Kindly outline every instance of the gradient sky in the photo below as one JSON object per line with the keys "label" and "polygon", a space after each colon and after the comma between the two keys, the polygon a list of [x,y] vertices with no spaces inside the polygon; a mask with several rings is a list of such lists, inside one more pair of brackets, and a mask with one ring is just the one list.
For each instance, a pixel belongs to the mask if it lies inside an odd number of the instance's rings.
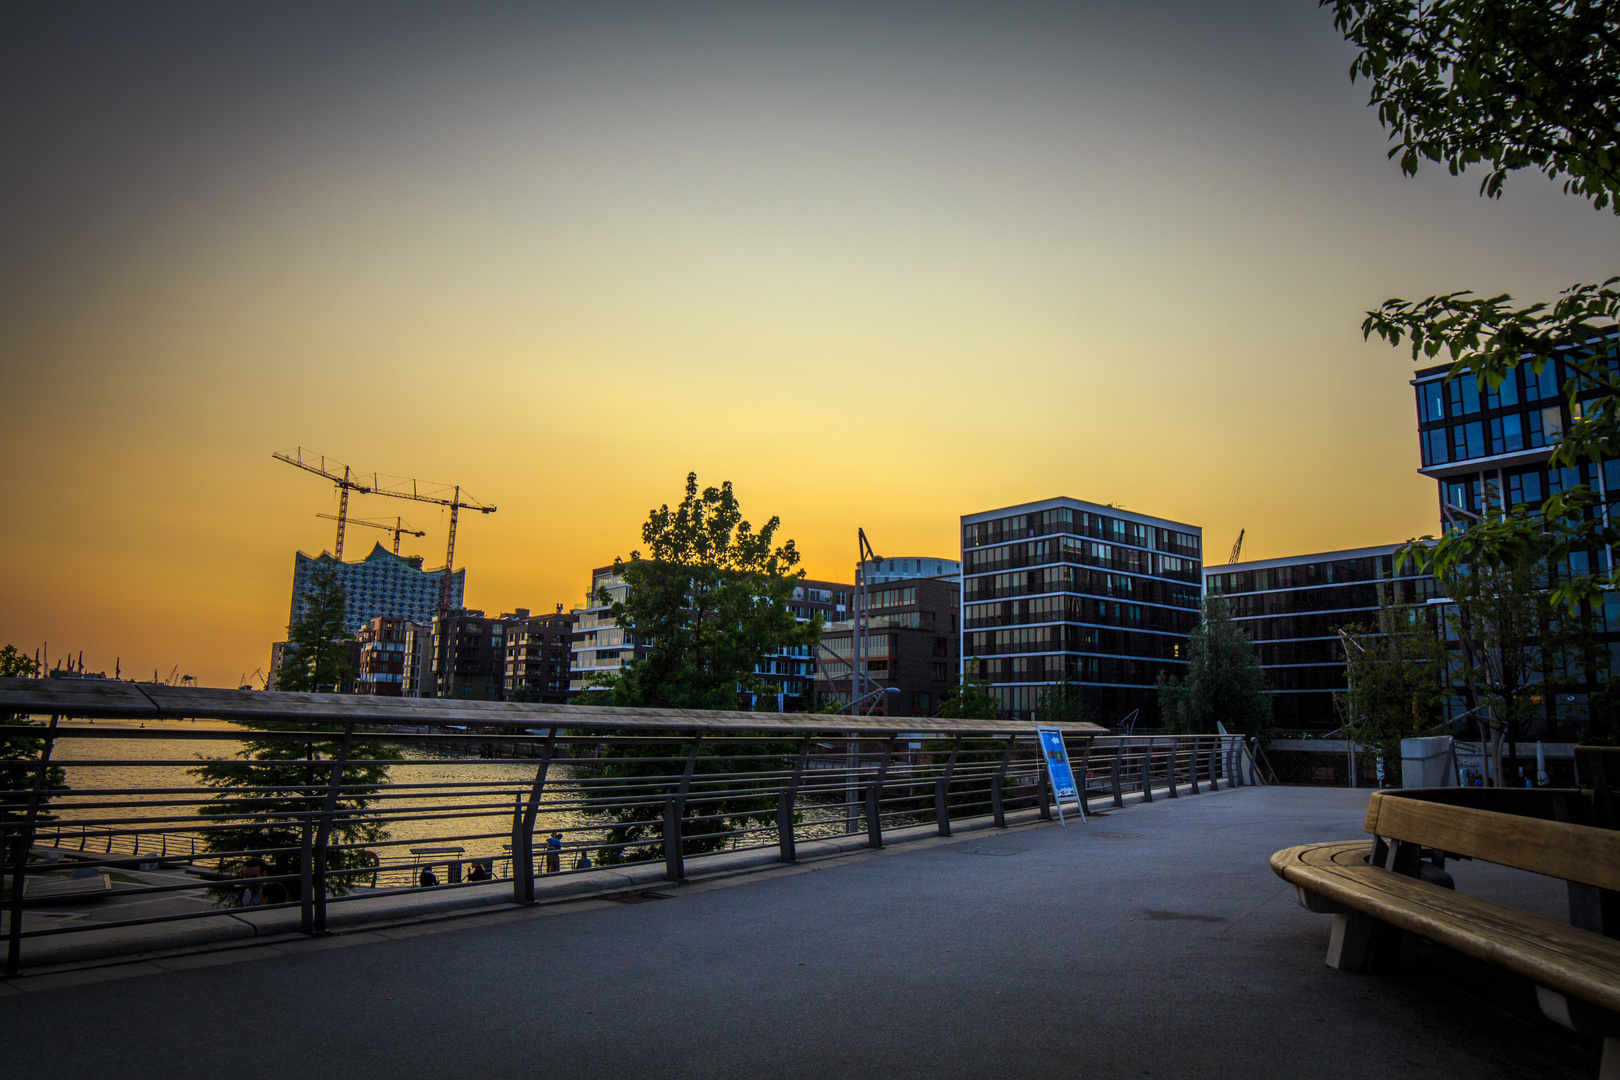
{"label": "gradient sky", "polygon": [[[331,546],[332,488],[269,458],[298,443],[363,469],[458,483],[500,512],[466,521],[457,541],[471,604],[491,611],[578,603],[591,569],[631,550],[650,506],[678,499],[685,472],[733,481],[751,518],[780,514],[813,576],[848,580],[860,525],[883,555],[957,555],[959,514],[1062,494],[1203,525],[1209,556],[1221,562],[1240,527],[1251,558],[1396,542],[1435,529],[1434,487],[1419,477],[1407,355],[1360,339],[1360,314],[1384,299],[1465,288],[1538,297],[1613,273],[1620,225],[1534,176],[1514,177],[1500,203],[1437,168],[1402,178],[1328,17],[1309,0],[1239,4],[379,4],[5,4],[0,20],[0,640],[142,675],[179,668],[217,686],[268,664],[269,643],[284,635],[294,553]],[[444,515],[373,497],[352,507],[357,516],[404,515],[429,534],[403,548],[443,563]],[[353,531],[351,558],[380,535]]]}

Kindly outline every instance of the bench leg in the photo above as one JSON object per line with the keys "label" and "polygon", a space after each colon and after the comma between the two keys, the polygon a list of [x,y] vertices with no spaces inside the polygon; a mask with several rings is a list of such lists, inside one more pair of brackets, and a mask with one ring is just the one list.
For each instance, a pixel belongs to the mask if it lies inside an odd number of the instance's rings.
{"label": "bench leg", "polygon": [[1336,970],[1366,973],[1377,970],[1409,970],[1417,964],[1417,936],[1384,923],[1360,912],[1351,911],[1334,915],[1326,963]]}
{"label": "bench leg", "polygon": [[1361,972],[1370,971],[1379,923],[1368,915],[1353,911],[1333,915],[1330,939],[1326,960],[1327,965],[1335,970]]}

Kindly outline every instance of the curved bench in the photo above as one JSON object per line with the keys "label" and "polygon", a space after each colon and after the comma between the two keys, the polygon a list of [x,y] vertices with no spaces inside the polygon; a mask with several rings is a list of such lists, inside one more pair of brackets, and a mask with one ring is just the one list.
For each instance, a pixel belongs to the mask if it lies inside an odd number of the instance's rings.
{"label": "curved bench", "polygon": [[[1369,800],[1365,828],[1373,839],[1303,845],[1279,851],[1271,857],[1272,870],[1295,887],[1297,900],[1310,910],[1335,916],[1326,962],[1335,969],[1360,971],[1409,962],[1417,936],[1525,976],[1535,984],[1542,1011],[1551,1019],[1580,1032],[1604,1036],[1603,1077],[1620,1075],[1620,831],[1606,826],[1608,801],[1576,790],[1440,789],[1376,791]],[[1571,923],[1561,923],[1454,891],[1443,869],[1445,858],[1478,859],[1564,879],[1569,885]]]}

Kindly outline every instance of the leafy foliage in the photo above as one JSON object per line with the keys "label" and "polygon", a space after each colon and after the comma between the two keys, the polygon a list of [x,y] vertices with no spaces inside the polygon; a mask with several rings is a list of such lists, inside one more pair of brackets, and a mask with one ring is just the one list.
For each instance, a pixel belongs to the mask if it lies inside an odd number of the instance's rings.
{"label": "leafy foliage", "polygon": [[[628,587],[623,600],[611,603],[611,614],[630,640],[651,647],[647,656],[625,662],[620,673],[602,681],[581,700],[590,704],[697,709],[737,708],[740,692],[765,690],[766,684],[754,670],[767,655],[787,646],[816,644],[820,635],[820,618],[800,624],[789,608],[800,556],[792,539],[776,544],[781,519],[773,516],[757,533],[744,517],[730,482],[699,491],[696,473],[690,473],[680,505],[652,510],[641,531],[648,557],[637,551],[614,565]],[[725,783],[703,779],[718,774],[780,770],[797,747],[761,736],[745,742],[701,743],[694,767],[693,796],[685,805],[682,830],[684,852],[694,854],[722,848],[730,831],[774,822],[774,798],[748,793],[758,785],[745,776]],[[610,809],[609,843],[647,842],[646,846],[598,851],[599,864],[658,856],[663,834],[661,797],[670,794],[669,762],[632,760],[644,757],[685,756],[688,743],[671,741],[647,744],[609,743],[602,767],[604,776],[630,782],[614,798],[639,797],[646,803]],[[599,603],[613,601],[606,589],[600,589]]]}
{"label": "leafy foliage", "polygon": [[328,566],[319,566],[312,571],[305,609],[289,628],[289,643],[277,680],[277,688],[284,691],[303,691],[328,692],[343,688],[352,683],[356,672],[346,658],[342,642],[351,636],[346,629],[346,595],[335,570]]}
{"label": "leafy foliage", "polygon": [[950,719],[971,719],[994,720],[998,718],[1000,710],[1000,701],[990,692],[988,680],[964,679],[942,700],[940,717]]}
{"label": "leafy foliage", "polygon": [[1184,679],[1159,679],[1158,694],[1166,732],[1175,733],[1213,734],[1219,721],[1231,732],[1264,737],[1270,728],[1272,708],[1263,671],[1248,634],[1232,621],[1226,599],[1214,593],[1203,600],[1200,623],[1189,636],[1187,647],[1188,667]]}
{"label": "leafy foliage", "polygon": [[[673,512],[667,504],[651,512],[641,532],[649,557],[633,551],[628,562],[616,559],[615,566],[628,586],[626,599],[612,603],[611,612],[619,627],[652,650],[646,657],[628,661],[620,674],[605,682],[612,704],[672,708],[736,708],[738,691],[762,691],[766,684],[753,670],[767,654],[791,645],[814,645],[820,638],[820,620],[799,623],[789,608],[792,590],[804,571],[791,570],[801,559],[792,539],[775,547],[780,520],[774,516],[756,533],[742,514],[730,482],[698,492],[696,473],[687,476],[684,499]],[[613,598],[602,588],[598,601],[608,604]]]}
{"label": "leafy foliage", "polygon": [[[0,792],[31,792],[44,742],[39,738],[15,734],[20,730],[36,730],[43,726],[24,715],[0,714]],[[0,677],[35,677],[38,673],[38,664],[10,644],[0,647]],[[27,795],[0,795],[0,822],[26,819],[29,799]],[[43,783],[43,790],[60,790],[66,787],[65,771],[58,765],[48,765]],[[50,795],[41,795],[38,818],[48,820],[54,817],[42,808],[50,801]]]}
{"label": "leafy foliage", "polygon": [[1037,704],[1037,715],[1040,722],[1049,725],[1076,725],[1093,721],[1082,686],[1065,678],[1042,689]]}
{"label": "leafy foliage", "polygon": [[1445,164],[1454,176],[1477,164],[1489,166],[1480,188],[1483,195],[1499,197],[1508,172],[1534,168],[1600,209],[1614,205],[1620,186],[1620,158],[1614,136],[1620,127],[1620,22],[1611,3],[1577,0],[1321,0],[1334,11],[1335,26],[1360,50],[1351,67],[1351,78],[1371,81],[1370,101],[1394,143],[1389,153],[1411,175],[1423,160]]}
{"label": "leafy foliage", "polygon": [[1572,670],[1599,665],[1592,643],[1590,608],[1578,604],[1573,610],[1558,601],[1558,571],[1562,544],[1557,533],[1546,529],[1541,514],[1521,506],[1489,519],[1452,530],[1441,542],[1416,542],[1403,549],[1401,557],[1433,572],[1450,602],[1447,608],[1448,635],[1458,643],[1459,676],[1466,705],[1493,738],[1507,738],[1511,757],[1523,726],[1543,707],[1547,695],[1570,683]]}
{"label": "leafy foliage", "polygon": [[[1455,176],[1475,165],[1486,165],[1481,194],[1498,198],[1510,171],[1537,170],[1598,208],[1620,213],[1620,150],[1620,25],[1615,6],[1583,0],[1550,4],[1524,0],[1321,0],[1334,13],[1335,25],[1358,50],[1350,77],[1371,80],[1371,98],[1405,173],[1414,173],[1422,160],[1444,163]],[[1361,329],[1396,346],[1409,339],[1414,360],[1445,355],[1452,365],[1447,378],[1473,377],[1483,389],[1494,388],[1521,363],[1539,374],[1556,355],[1574,370],[1561,388],[1575,418],[1553,455],[1554,466],[1620,456],[1620,394],[1615,335],[1620,316],[1620,276],[1599,283],[1571,285],[1556,302],[1517,305],[1507,294],[1485,297],[1461,290],[1412,302],[1394,298],[1368,314]],[[1541,508],[1541,526],[1552,538],[1551,561],[1614,543],[1615,537],[1592,513],[1592,494],[1579,486],[1553,495]],[[1619,583],[1612,573],[1565,574],[1556,585],[1555,600],[1572,612],[1595,601],[1602,588]],[[1441,563],[1466,564],[1473,541],[1448,536],[1438,542]]]}
{"label": "leafy foliage", "polygon": [[[1447,697],[1448,653],[1424,607],[1392,605],[1387,594],[1381,596],[1377,627],[1344,632],[1347,691],[1340,700],[1345,730],[1354,741],[1373,747],[1390,767],[1401,758],[1401,739],[1435,733],[1443,722],[1443,705]],[[1391,767],[1385,775],[1397,776]]]}
{"label": "leafy foliage", "polygon": [[[338,725],[308,725],[266,720],[242,725],[250,730],[311,732],[329,736],[307,740],[244,739],[234,759],[211,760],[189,771],[217,794],[197,812],[216,826],[203,834],[207,851],[223,856],[220,868],[238,877],[246,852],[262,852],[272,875],[298,874],[304,824],[322,809],[332,770],[331,760],[339,753]],[[347,601],[334,573],[326,569],[316,580],[310,603],[288,636],[303,663],[284,662],[281,689],[316,689],[330,692],[345,679],[342,654],[335,641],[342,635]],[[387,761],[401,758],[400,750],[385,743],[355,740],[350,743],[348,759],[368,764],[346,763],[329,840],[330,845],[364,845],[387,839],[386,828],[364,814],[370,795],[387,781]],[[375,864],[368,851],[328,849],[327,871],[352,870]],[[350,890],[355,878],[327,877],[327,893],[340,896]],[[241,899],[236,889],[215,890],[217,900],[231,906]],[[291,686],[287,680],[288,663],[295,674]]]}

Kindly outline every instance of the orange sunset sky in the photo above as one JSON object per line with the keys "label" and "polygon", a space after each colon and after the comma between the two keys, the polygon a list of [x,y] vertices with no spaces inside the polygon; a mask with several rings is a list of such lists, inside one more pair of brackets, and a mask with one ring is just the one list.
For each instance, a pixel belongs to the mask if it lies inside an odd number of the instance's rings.
{"label": "orange sunset sky", "polygon": [[[1226,5],[804,4],[57,6],[0,10],[0,507],[0,640],[144,677],[178,668],[216,686],[263,667],[286,626],[294,552],[331,546],[332,488],[269,457],[298,443],[361,469],[459,484],[500,512],[463,519],[457,550],[471,605],[493,611],[579,603],[591,568],[628,553],[650,506],[678,499],[686,472],[733,481],[750,518],[779,514],[814,577],[849,579],[860,525],[883,555],[957,555],[959,514],[1062,494],[1202,525],[1209,557],[1222,562],[1240,527],[1251,558],[1396,542],[1435,529],[1434,487],[1419,477],[1408,357],[1360,337],[1361,312],[1385,299],[1467,288],[1537,298],[1614,271],[1617,220],[1524,175],[1496,202],[1436,167],[1402,178],[1326,13],[1307,1]],[[402,548],[442,564],[446,520],[436,509],[362,497],[356,516],[403,516],[428,534]],[[351,558],[382,535],[351,531]]]}

